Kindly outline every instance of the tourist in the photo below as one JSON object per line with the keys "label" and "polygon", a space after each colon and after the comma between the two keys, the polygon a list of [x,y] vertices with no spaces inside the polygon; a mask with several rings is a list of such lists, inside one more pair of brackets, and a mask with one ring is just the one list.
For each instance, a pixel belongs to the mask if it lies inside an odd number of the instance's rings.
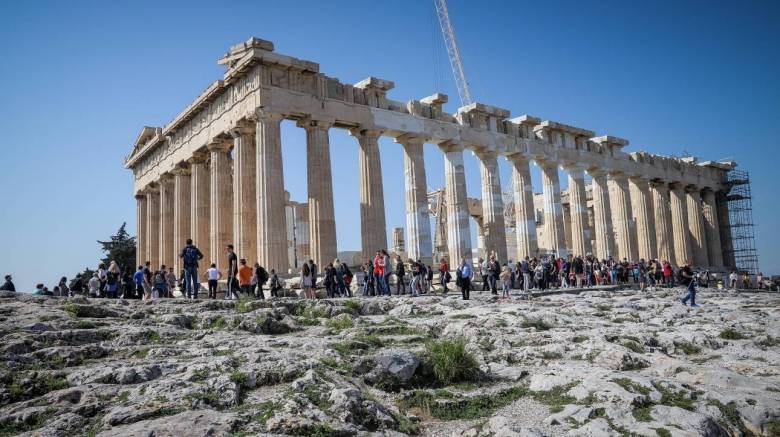
{"label": "tourist", "polygon": [[234,246],[230,244],[226,246],[228,261],[228,268],[227,291],[225,295],[225,299],[233,299],[237,298],[236,287],[236,276],[238,272],[238,260],[237,256],[234,251]]}
{"label": "tourist", "polygon": [[363,296],[372,296],[374,293],[373,280],[374,282],[373,267],[373,262],[370,261],[362,265],[361,270],[363,274]]}
{"label": "tourist", "polygon": [[[405,268],[404,264],[399,255],[397,255],[396,267],[395,271],[396,279],[396,295],[406,294],[405,273]],[[403,292],[401,291],[403,288]]]}
{"label": "tourist", "polygon": [[159,287],[155,279],[155,288],[158,292],[158,298],[164,298],[168,297],[168,286],[167,273],[167,269],[165,265],[161,265],[159,272],[163,280],[162,287]]}
{"label": "tourist", "polygon": [[308,260],[310,274],[311,276],[312,298],[316,298],[315,294],[316,290],[319,273],[319,266],[313,262],[313,258]]}
{"label": "tourist", "polygon": [[420,263],[410,258],[408,261],[411,272],[410,288],[410,292],[413,297],[417,297],[419,294],[420,281],[421,271]]}
{"label": "tourist", "polygon": [[520,271],[522,275],[523,279],[523,290],[527,292],[531,290],[531,278],[530,261],[527,255],[521,262],[520,267]]}
{"label": "tourist", "polygon": [[60,280],[57,286],[55,287],[58,291],[58,292],[54,294],[57,296],[61,296],[65,297],[69,295],[69,289],[67,285],[67,278],[63,276]]}
{"label": "tourist", "polygon": [[259,263],[255,263],[254,268],[254,276],[256,284],[256,297],[264,301],[264,295],[263,288],[268,279],[269,275],[265,268],[260,265]]}
{"label": "tourist", "polygon": [[448,291],[448,284],[451,279],[451,275],[449,271],[450,269],[448,262],[445,258],[441,258],[439,265],[439,276],[440,284],[442,287],[442,293],[446,295]]}
{"label": "tourist", "polygon": [[764,288],[764,280],[763,273],[759,271],[756,277],[757,285],[757,289],[759,290],[763,290]]}
{"label": "tourist", "polygon": [[325,288],[327,297],[330,298],[335,298],[335,291],[336,287],[335,282],[335,269],[332,263],[327,264],[323,271],[323,284]]}
{"label": "tourist", "polygon": [[[166,279],[168,287],[167,288],[168,296],[166,297],[173,298],[173,290],[175,290],[177,286],[177,279],[175,275],[174,268],[170,266],[166,274]],[[185,293],[181,289],[182,293],[182,296],[185,297]]]}
{"label": "tourist", "polygon": [[681,301],[684,306],[690,299],[691,307],[699,307],[695,302],[696,292],[696,283],[692,267],[692,261],[688,260],[683,267],[681,267],[678,273],[681,285],[685,285],[688,293]]}
{"label": "tourist", "polygon": [[737,282],[738,276],[736,272],[737,271],[732,271],[729,276],[729,288],[736,290],[737,286]]}
{"label": "tourist", "polygon": [[[218,282],[223,276],[221,271],[217,268],[215,263],[211,263],[210,267],[206,272],[206,276],[208,287],[208,299],[217,299]],[[196,287],[192,298],[197,299],[198,290]]]}
{"label": "tourist", "polygon": [[88,282],[88,290],[89,296],[94,298],[99,296],[100,290],[100,284],[99,275],[96,271]]}
{"label": "tourist", "polygon": [[747,271],[744,271],[742,275],[742,285],[743,289],[749,290],[751,288],[750,283],[750,279],[749,275]]}
{"label": "tourist", "polygon": [[82,294],[83,290],[83,283],[82,274],[78,273],[75,277],[71,282],[69,286],[70,292],[70,296],[74,296],[78,294]]}
{"label": "tourist", "polygon": [[634,266],[634,274],[636,279],[639,283],[640,291],[645,291],[647,283],[647,270],[644,259],[640,259],[639,263]]}
{"label": "tourist", "polygon": [[33,293],[33,294],[38,295],[44,295],[45,293],[45,289],[44,284],[40,283],[36,285],[36,289]]}
{"label": "tourist", "polygon": [[121,276],[121,272],[118,265],[115,261],[111,261],[108,269],[106,273],[106,284],[105,288],[107,297],[115,299],[117,298],[117,293]]}
{"label": "tourist", "polygon": [[301,270],[300,276],[301,282],[301,287],[304,293],[304,298],[309,299],[314,299],[315,297],[313,290],[313,284],[312,279],[313,275],[310,267],[310,263],[303,263]]}
{"label": "tourist", "polygon": [[384,258],[380,250],[377,250],[375,256],[373,260],[373,270],[375,289],[377,296],[383,296],[385,288],[384,285]]}
{"label": "tourist", "polygon": [[180,290],[186,299],[195,299],[199,288],[198,263],[204,256],[201,252],[193,243],[193,239],[187,238],[185,246],[178,256],[182,259],[183,273],[180,278],[183,282],[183,286]]}
{"label": "tourist", "polygon": [[495,256],[496,255],[490,255],[487,269],[488,277],[488,281],[491,293],[494,295],[498,295],[497,290],[497,283],[499,280],[501,272],[501,266]]}
{"label": "tourist", "polygon": [[153,278],[153,286],[151,299],[155,300],[165,296],[167,286],[166,273],[166,269],[163,264],[159,270],[155,271]]}
{"label": "tourist", "polygon": [[153,277],[152,272],[150,266],[150,261],[146,261],[144,267],[144,291],[143,300],[150,300],[152,297],[153,281]]}
{"label": "tourist", "polygon": [[664,280],[664,286],[667,288],[672,288],[672,283],[673,273],[671,265],[669,261],[663,261],[662,273]]}
{"label": "tourist", "polygon": [[425,265],[425,287],[426,293],[431,292],[435,292],[435,288],[433,282],[433,269],[431,265]]}
{"label": "tourist", "polygon": [[97,297],[105,297],[105,289],[107,281],[107,271],[106,267],[104,263],[99,263],[97,272],[98,274],[98,278],[100,282],[99,292]]}
{"label": "tourist", "polygon": [[384,275],[383,279],[385,291],[386,296],[391,296],[390,283],[390,278],[393,272],[392,265],[388,252],[384,249],[382,249],[382,253],[384,266]]}
{"label": "tourist", "polygon": [[335,280],[338,293],[342,296],[347,296],[352,297],[351,289],[348,287],[348,283],[351,283],[351,272],[346,264],[341,262],[337,257],[333,263],[335,270]]}
{"label": "tourist", "polygon": [[14,292],[16,291],[15,286],[12,280],[12,275],[8,274],[9,275],[5,275],[5,281],[1,287],[0,285],[0,290],[6,291],[10,291]]}
{"label": "tourist", "polygon": [[469,300],[470,298],[471,280],[473,276],[473,272],[471,267],[465,258],[461,259],[461,263],[456,272],[456,285],[460,288],[463,300]]}
{"label": "tourist", "polygon": [[133,277],[133,281],[135,285],[135,291],[137,299],[142,299],[144,295],[144,266],[138,266],[138,270],[134,273]]}
{"label": "tourist", "polygon": [[509,291],[511,283],[511,271],[508,266],[504,266],[500,275],[500,279],[502,284],[502,298],[509,299],[510,295]]}
{"label": "tourist", "polygon": [[269,288],[271,297],[279,297],[278,293],[282,288],[280,281],[275,269],[270,269],[270,275]]}
{"label": "tourist", "polygon": [[481,291],[485,291],[489,290],[488,273],[488,261],[478,257],[478,262],[477,266],[478,274],[482,282],[482,287]]}
{"label": "tourist", "polygon": [[250,294],[250,285],[253,275],[253,269],[247,265],[246,259],[242,258],[240,261],[240,265],[238,269],[238,275],[239,288],[242,295],[247,296]]}

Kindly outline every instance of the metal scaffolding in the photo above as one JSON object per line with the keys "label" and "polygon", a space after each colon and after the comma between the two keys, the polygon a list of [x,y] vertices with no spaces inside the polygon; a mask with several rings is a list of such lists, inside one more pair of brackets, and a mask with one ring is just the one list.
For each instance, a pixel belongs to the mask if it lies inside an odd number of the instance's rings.
{"label": "metal scaffolding", "polygon": [[755,245],[754,225],[752,213],[752,199],[749,174],[743,170],[732,169],[728,173],[728,181],[730,189],[726,197],[728,203],[729,223],[731,235],[733,256],[738,271],[744,271],[752,275],[759,272],[758,254]]}

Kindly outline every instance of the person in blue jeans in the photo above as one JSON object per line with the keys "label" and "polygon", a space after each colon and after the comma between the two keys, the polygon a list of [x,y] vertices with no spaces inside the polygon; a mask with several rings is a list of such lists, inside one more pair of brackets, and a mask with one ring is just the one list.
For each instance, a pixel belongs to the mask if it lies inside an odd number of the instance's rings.
{"label": "person in blue jeans", "polygon": [[186,298],[191,299],[197,299],[198,292],[199,286],[200,288],[198,273],[198,261],[202,259],[203,255],[197,247],[193,245],[192,239],[186,239],[186,245],[180,254],[180,256],[183,260],[184,274],[184,286],[186,293]]}
{"label": "person in blue jeans", "polygon": [[699,306],[695,303],[696,291],[696,282],[694,278],[692,267],[692,263],[689,259],[685,264],[680,270],[681,282],[687,286],[688,293],[685,298],[684,297],[681,302],[685,306],[690,299],[691,307],[695,308]]}

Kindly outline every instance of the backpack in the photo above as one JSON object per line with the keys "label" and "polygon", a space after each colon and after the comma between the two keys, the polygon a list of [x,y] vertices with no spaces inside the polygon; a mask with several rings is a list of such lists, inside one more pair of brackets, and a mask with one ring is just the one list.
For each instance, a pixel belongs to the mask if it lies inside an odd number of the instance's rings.
{"label": "backpack", "polygon": [[107,284],[113,285],[117,283],[118,279],[118,274],[110,271],[107,274]]}
{"label": "backpack", "polygon": [[260,271],[259,280],[259,284],[265,284],[269,277],[269,275],[267,271],[263,268],[261,266]]}
{"label": "backpack", "polygon": [[194,246],[190,245],[185,247],[183,251],[183,258],[185,266],[191,266],[196,265],[199,259],[199,250]]}

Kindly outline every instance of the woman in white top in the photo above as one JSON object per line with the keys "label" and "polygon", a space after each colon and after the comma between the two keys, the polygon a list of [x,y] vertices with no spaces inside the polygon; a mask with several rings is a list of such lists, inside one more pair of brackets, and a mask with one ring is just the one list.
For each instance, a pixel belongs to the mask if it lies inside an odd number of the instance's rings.
{"label": "woman in white top", "polygon": [[208,284],[209,299],[216,299],[216,296],[218,288],[218,282],[222,275],[221,271],[216,268],[216,264],[212,263],[209,268],[206,272],[206,277]]}
{"label": "woman in white top", "polygon": [[315,294],[313,290],[312,277],[311,271],[307,263],[304,263],[301,270],[301,287],[304,293],[304,298],[311,299],[315,299]]}

